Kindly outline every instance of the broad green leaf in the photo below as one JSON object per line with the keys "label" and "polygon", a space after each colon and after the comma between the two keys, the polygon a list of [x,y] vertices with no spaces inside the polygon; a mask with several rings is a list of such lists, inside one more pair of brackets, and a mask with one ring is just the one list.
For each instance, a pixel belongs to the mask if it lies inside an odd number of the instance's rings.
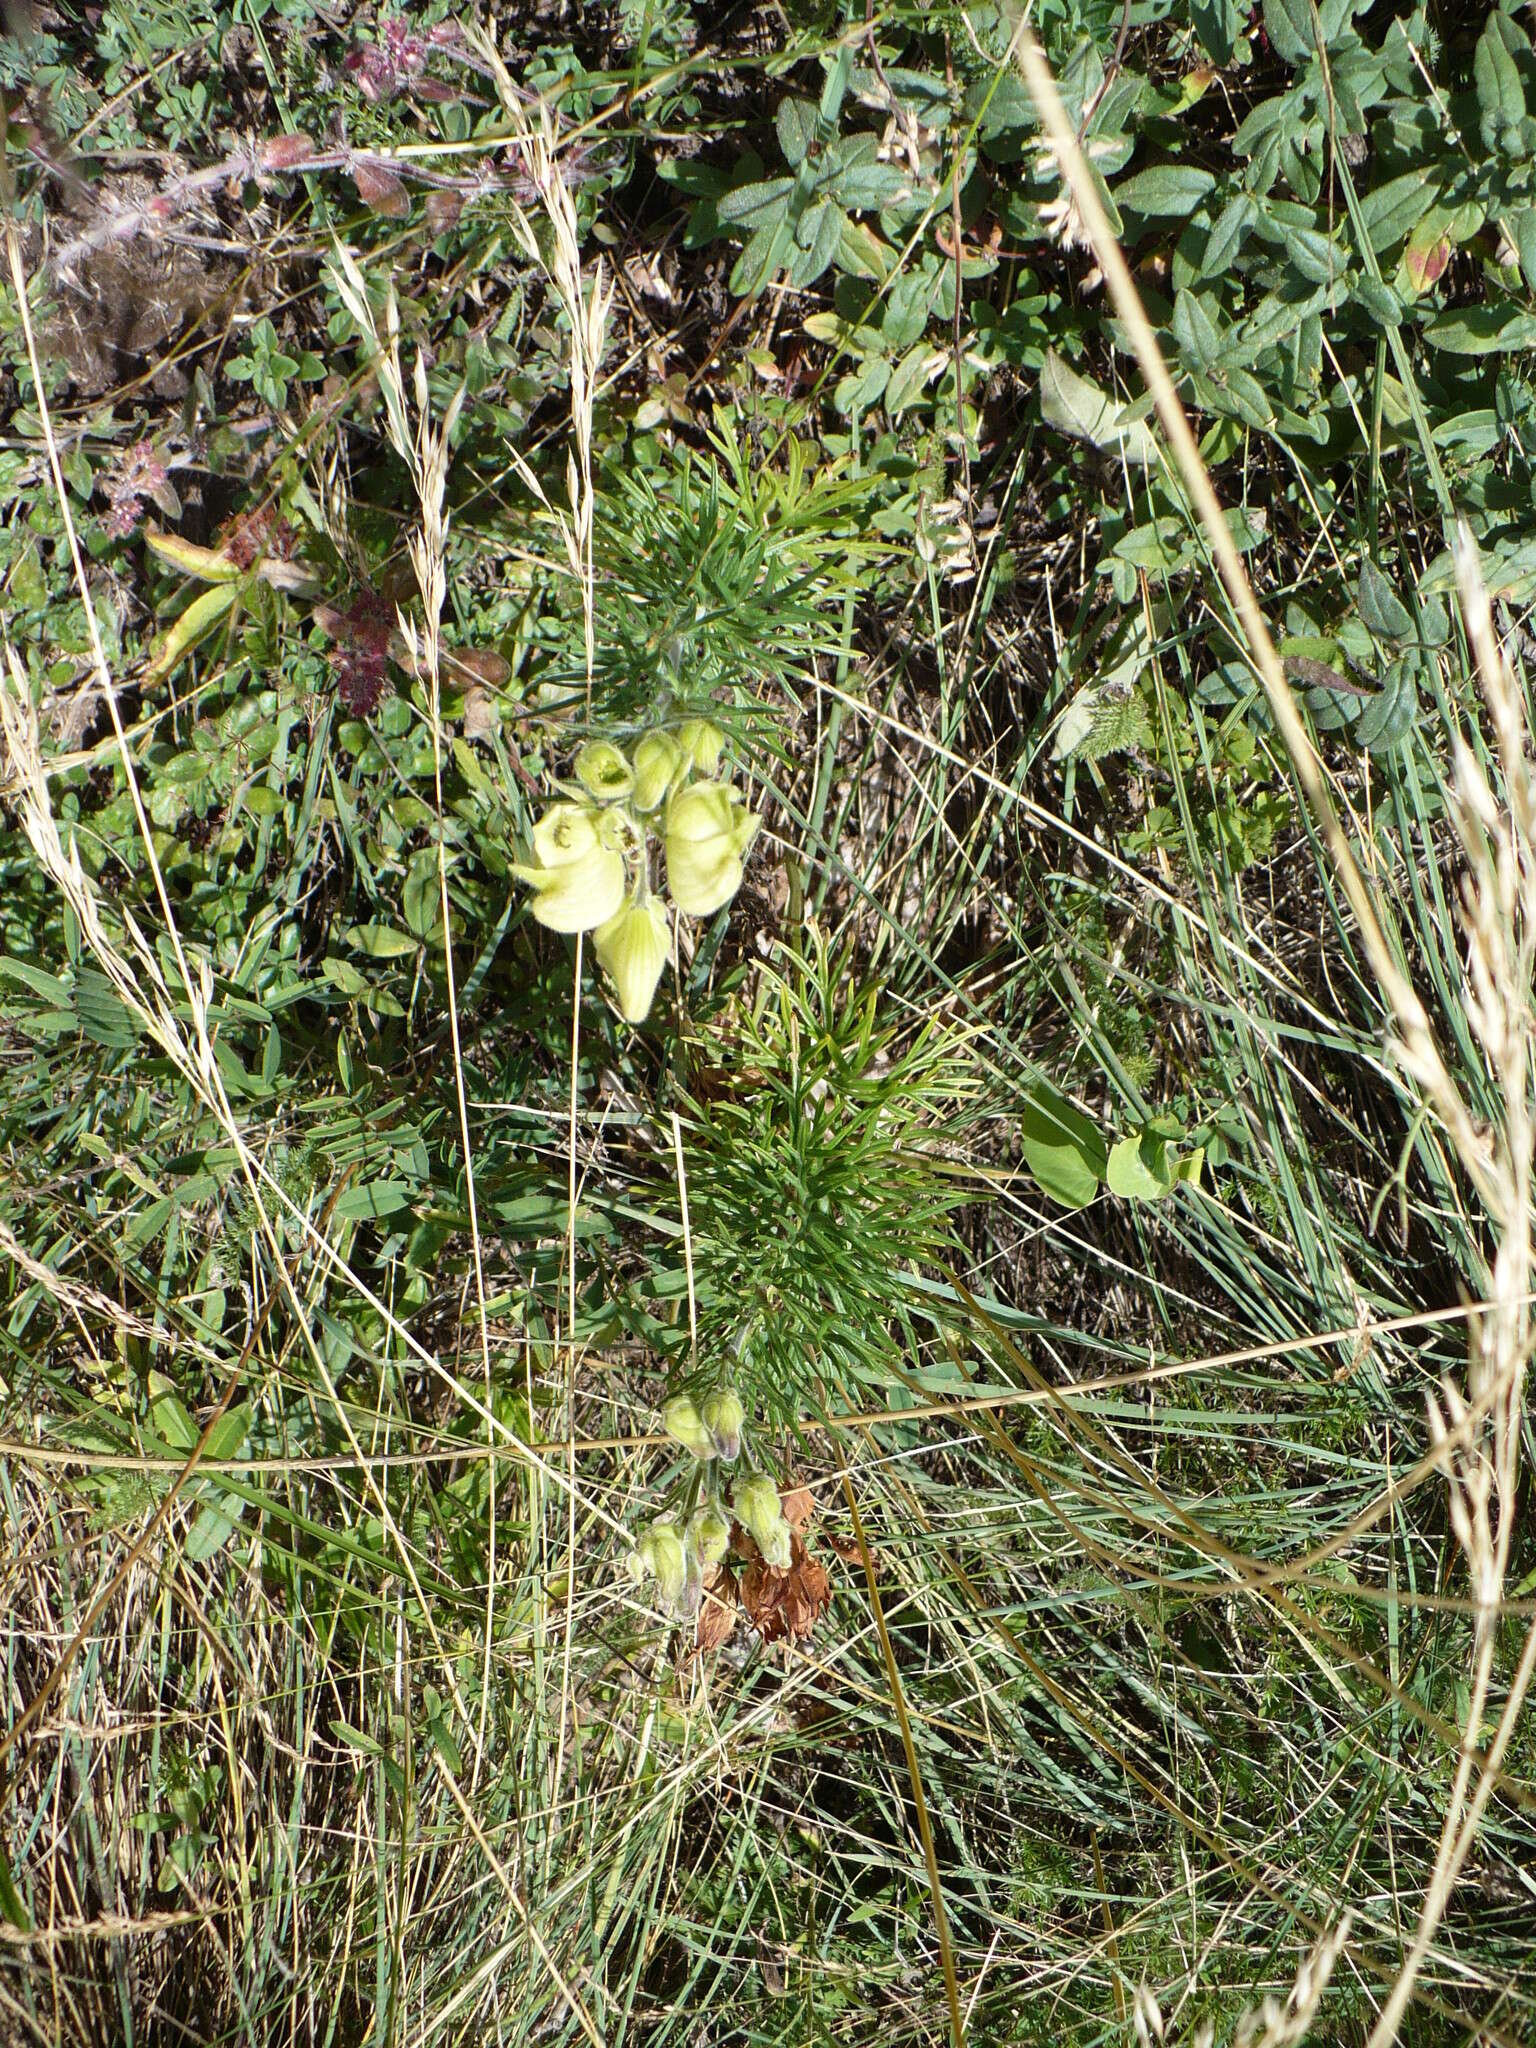
{"label": "broad green leaf", "polygon": [[1521,270],[1527,287],[1536,292],[1536,208],[1524,208],[1510,218],[1509,224],[1518,253]]}
{"label": "broad green leaf", "polygon": [[804,290],[818,280],[832,263],[840,243],[842,226],[847,217],[836,204],[824,200],[807,210],[795,227],[794,236],[796,248],[790,263],[791,283]]}
{"label": "broad green leaf", "polygon": [[1118,541],[1113,550],[1114,557],[1135,568],[1156,573],[1168,573],[1184,565],[1192,556],[1189,534],[1183,521],[1172,515],[1163,515],[1154,520],[1144,522],[1133,528]]}
{"label": "broad green leaf", "polygon": [[1489,15],[1474,54],[1474,74],[1479,114],[1479,132],[1485,148],[1511,155],[1517,153],[1521,125],[1526,112],[1525,97],[1512,46],[1525,43],[1510,18],[1495,10]]}
{"label": "broad green leaf", "polygon": [[347,1187],[337,1198],[332,1213],[338,1218],[349,1220],[373,1219],[394,1214],[408,1207],[412,1197],[412,1190],[407,1183],[399,1181],[379,1181]]}
{"label": "broad green leaf", "polygon": [[834,403],[839,412],[849,416],[856,411],[864,411],[881,399],[890,380],[891,364],[885,357],[872,357],[861,365],[859,369],[840,379],[834,393]]}
{"label": "broad green leaf", "polygon": [[145,672],[145,680],[156,681],[170,673],[191,650],[230,614],[240,594],[241,584],[235,581],[215,585],[199,594],[163,636]]}
{"label": "broad green leaf", "polygon": [[438,854],[434,847],[419,849],[411,859],[402,893],[402,908],[407,927],[418,940],[427,941],[437,927],[441,916],[441,888],[438,870]]}
{"label": "broad green leaf", "polygon": [[331,1721],[331,1734],[341,1743],[359,1753],[372,1759],[382,1759],[385,1754],[383,1747],[373,1736],[338,1718]]}
{"label": "broad green leaf", "polygon": [[1393,328],[1400,326],[1404,317],[1404,305],[1397,292],[1384,282],[1368,275],[1362,275],[1352,283],[1352,293],[1354,298],[1365,310],[1372,320],[1384,327]]}
{"label": "broad green leaf", "polygon": [[1326,234],[1317,229],[1299,228],[1290,231],[1285,242],[1287,260],[1301,277],[1314,284],[1331,284],[1342,278],[1348,270],[1348,258],[1343,249]]}
{"label": "broad green leaf", "polygon": [[785,176],[746,185],[723,195],[717,203],[718,216],[723,223],[757,230],[783,218],[787,213],[790,196],[794,188],[794,180]]}
{"label": "broad green leaf", "polygon": [[1412,639],[1414,635],[1414,619],[1384,574],[1368,558],[1363,560],[1358,589],[1358,608],[1365,625],[1380,638],[1401,641]]}
{"label": "broad green leaf", "polygon": [[738,296],[747,296],[763,290],[774,276],[781,260],[793,246],[786,209],[753,232],[731,272],[730,289]]}
{"label": "broad green leaf", "polygon": [[162,1442],[176,1452],[190,1452],[196,1444],[200,1433],[177,1393],[162,1375],[150,1374],[151,1401],[149,1405],[149,1418],[152,1429]]}
{"label": "broad green leaf", "polygon": [[43,999],[57,1006],[69,1006],[71,999],[71,990],[68,983],[27,962],[5,955],[0,955],[0,975],[15,980]]}
{"label": "broad green leaf", "polygon": [[323,961],[321,970],[325,979],[350,998],[365,995],[369,986],[366,979],[354,965],[332,955]]}
{"label": "broad green leaf", "polygon": [[200,1505],[190,1521],[182,1546],[182,1554],[190,1563],[207,1562],[226,1545],[240,1524],[247,1503],[238,1496],[225,1492]]}
{"label": "broad green leaf", "polygon": [[440,1705],[436,1711],[429,1711],[427,1718],[427,1730],[433,1746],[448,1771],[457,1778],[462,1769],[462,1758],[445,1713]]}
{"label": "broad green leaf", "polygon": [[1329,52],[1349,20],[1353,0],[1317,0],[1315,23],[1312,0],[1264,0],[1263,12],[1264,26],[1277,55],[1290,64],[1303,64],[1315,56],[1319,42]]}
{"label": "broad green leaf", "polygon": [[1413,724],[1418,709],[1417,660],[1411,656],[1394,660],[1386,670],[1379,690],[1355,722],[1354,737],[1372,754],[1390,751],[1406,737]]}
{"label": "broad green leaf", "polygon": [[781,149],[788,163],[796,169],[805,158],[815,137],[817,118],[816,109],[809,102],[788,97],[780,102],[775,118],[775,126]]}
{"label": "broad green leaf", "polygon": [[138,1043],[140,1032],[139,1022],[106,975],[93,968],[82,968],[78,972],[72,998],[72,1005],[83,1034],[95,1043],[113,1049],[126,1049]]}
{"label": "broad green leaf", "polygon": [[880,339],[879,330],[871,328],[851,329],[848,322],[835,312],[817,311],[806,316],[802,324],[803,330],[811,339],[839,347],[858,346],[855,336],[861,333],[869,337],[870,345],[877,347]]}
{"label": "broad green leaf", "polygon": [[1148,217],[1184,218],[1191,214],[1214,188],[1216,181],[1211,173],[1190,165],[1169,163],[1154,166],[1116,184],[1113,194],[1117,205]]}
{"label": "broad green leaf", "polygon": [[207,755],[188,750],[175,756],[155,771],[157,781],[161,784],[183,789],[194,787],[206,779],[213,769],[213,760]]}
{"label": "broad green leaf", "polygon": [[1370,247],[1379,254],[1410,234],[1438,198],[1442,173],[1438,163],[1419,166],[1386,182],[1361,199],[1361,219]]}
{"label": "broad green leaf", "polygon": [[1125,1199],[1148,1201],[1160,1200],[1169,1193],[1175,1181],[1168,1164],[1166,1140],[1152,1138],[1146,1133],[1134,1133],[1119,1140],[1109,1152],[1105,1179],[1112,1192]]}
{"label": "broad green leaf", "polygon": [[906,196],[911,190],[911,177],[897,165],[875,161],[850,163],[837,171],[830,182],[830,188],[842,206],[851,210],[877,211]]}
{"label": "broad green leaf", "polygon": [[1074,372],[1054,350],[1049,350],[1040,377],[1041,412],[1047,424],[1103,450],[1118,452],[1133,466],[1145,467],[1154,464],[1158,455],[1155,439],[1145,422],[1125,422],[1124,409],[1105,395],[1092,381]]}
{"label": "broad green leaf", "polygon": [[249,1431],[252,1411],[248,1401],[232,1405],[219,1419],[211,1431],[204,1453],[206,1459],[216,1462],[229,1462],[239,1457]]}
{"label": "broad green leaf", "polygon": [[1439,316],[1425,329],[1425,338],[1433,345],[1453,354],[1476,355],[1499,353],[1536,346],[1536,315],[1506,304],[1462,307]]}
{"label": "broad green leaf", "polygon": [[1236,41],[1247,19],[1248,10],[1235,0],[1191,0],[1190,18],[1196,34],[1206,53],[1219,68],[1223,68],[1231,61]]}
{"label": "broad green leaf", "polygon": [[1196,293],[1181,289],[1176,298],[1171,330],[1186,363],[1197,369],[1208,369],[1219,362],[1222,354],[1222,335],[1204,301]]}
{"label": "broad green leaf", "polygon": [[844,217],[837,259],[839,269],[851,276],[879,284],[884,282],[894,261],[894,253],[869,226]]}
{"label": "broad green leaf", "polygon": [[1100,1130],[1065,1098],[1046,1084],[1038,1085],[1026,1100],[1021,1121],[1021,1148],[1030,1171],[1042,1191],[1062,1207],[1080,1209],[1095,1198],[1107,1168],[1108,1152]]}
{"label": "broad green leaf", "polygon": [[[1519,605],[1536,599],[1536,539],[1525,539],[1482,548],[1479,559],[1479,570],[1489,597],[1504,597]],[[1450,550],[1442,550],[1430,563],[1418,582],[1421,597],[1455,592],[1457,585],[1455,561]]]}
{"label": "broad green leaf", "polygon": [[1219,405],[1258,430],[1270,431],[1275,423],[1275,412],[1263,385],[1250,372],[1233,366],[1221,372],[1216,387]]}
{"label": "broad green leaf", "polygon": [[406,956],[415,953],[418,941],[390,924],[372,922],[352,926],[345,935],[349,943],[370,957],[387,959]]}
{"label": "broad green leaf", "polygon": [[224,583],[237,581],[245,573],[226,551],[201,547],[176,535],[153,528],[145,528],[144,539],[151,551],[180,572],[207,582]]}
{"label": "broad green leaf", "polygon": [[1255,203],[1250,195],[1243,193],[1232,199],[1222,211],[1211,231],[1201,262],[1201,275],[1206,278],[1222,277],[1229,271],[1254,223],[1256,211]]}
{"label": "broad green leaf", "polygon": [[942,351],[929,348],[926,343],[918,342],[894,367],[884,394],[884,403],[887,413],[893,418],[921,398],[929,380],[943,369],[947,359]]}

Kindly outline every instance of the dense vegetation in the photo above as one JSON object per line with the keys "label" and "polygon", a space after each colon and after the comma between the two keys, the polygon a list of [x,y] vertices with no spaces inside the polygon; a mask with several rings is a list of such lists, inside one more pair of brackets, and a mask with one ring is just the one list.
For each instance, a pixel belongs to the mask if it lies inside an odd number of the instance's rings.
{"label": "dense vegetation", "polygon": [[1522,2043],[1536,2036],[1536,1555],[1527,1510],[1536,778],[1526,758],[1536,535],[1536,58],[1523,9],[1337,0],[520,1],[500,14],[308,0],[62,0],[7,15],[0,365],[0,1159],[0,2043],[708,2043]]}

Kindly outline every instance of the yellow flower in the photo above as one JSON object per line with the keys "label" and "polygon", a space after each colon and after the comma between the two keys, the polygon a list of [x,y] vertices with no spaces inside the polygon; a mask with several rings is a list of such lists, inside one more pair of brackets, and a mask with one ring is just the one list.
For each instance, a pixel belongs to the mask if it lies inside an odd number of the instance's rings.
{"label": "yellow flower", "polygon": [[663,1605],[671,1609],[685,1594],[688,1576],[688,1560],[682,1537],[674,1521],[665,1517],[656,1521],[642,1536],[637,1547],[641,1564],[656,1580]]}
{"label": "yellow flower", "polygon": [[583,932],[605,924],[616,916],[624,900],[625,860],[615,841],[617,827],[589,806],[564,802],[553,805],[537,823],[533,834],[534,862],[513,867],[512,874],[535,890],[531,914],[547,928],[566,933]]}
{"label": "yellow flower", "polygon": [[742,1429],[745,1421],[745,1410],[739,1396],[731,1389],[715,1389],[704,1399],[701,1412],[701,1419],[712,1440],[715,1454],[729,1462],[739,1455]]}
{"label": "yellow flower", "polygon": [[636,1025],[647,1017],[669,953],[669,926],[665,906],[654,896],[643,901],[631,900],[596,930],[593,944],[598,961],[614,982],[622,1016]]}
{"label": "yellow flower", "polygon": [[635,785],[634,771],[618,747],[608,742],[591,742],[582,747],[575,760],[574,769],[578,781],[593,797],[603,802],[612,802],[628,796]]}
{"label": "yellow flower", "polygon": [[751,1475],[736,1482],[732,1492],[732,1505],[737,1519],[754,1539],[766,1563],[778,1569],[788,1568],[791,1557],[791,1531],[783,1514],[778,1490],[772,1480],[762,1475]]}
{"label": "yellow flower", "polygon": [[682,748],[689,756],[695,769],[705,776],[713,775],[724,747],[725,736],[719,727],[709,720],[696,719],[685,722],[679,730],[678,739]]}
{"label": "yellow flower", "polygon": [[702,1507],[694,1516],[689,1532],[702,1565],[711,1566],[720,1562],[725,1556],[729,1543],[730,1524],[718,1506],[711,1502]]}
{"label": "yellow flower", "polygon": [[638,811],[648,812],[661,803],[685,763],[685,755],[677,740],[665,732],[655,731],[643,736],[634,747],[634,802]]}
{"label": "yellow flower", "polygon": [[691,1397],[680,1394],[667,1400],[662,1409],[662,1418],[665,1432],[700,1460],[709,1460],[715,1455],[712,1437]]}
{"label": "yellow flower", "polygon": [[742,809],[742,794],[731,784],[705,781],[685,788],[674,796],[667,811],[666,842],[668,890],[676,907],[692,916],[708,916],[729,901],[743,880],[742,858],[757,832],[759,820],[752,812]]}

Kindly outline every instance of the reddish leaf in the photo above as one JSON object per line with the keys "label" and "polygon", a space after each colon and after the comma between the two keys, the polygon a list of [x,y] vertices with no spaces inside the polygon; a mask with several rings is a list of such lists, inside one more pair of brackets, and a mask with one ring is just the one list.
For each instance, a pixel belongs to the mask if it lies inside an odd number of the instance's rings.
{"label": "reddish leaf", "polygon": [[391,219],[401,219],[408,216],[410,209],[409,196],[401,180],[383,166],[357,160],[351,167],[350,173],[361,200],[376,214]]}
{"label": "reddish leaf", "polygon": [[505,685],[511,674],[510,663],[495,649],[459,648],[445,653],[444,666],[455,678],[495,688]]}
{"label": "reddish leaf", "polygon": [[456,225],[463,210],[463,201],[459,194],[449,189],[440,188],[429,191],[424,202],[424,215],[428,226],[435,233],[447,232]]}
{"label": "reddish leaf", "polygon": [[314,143],[309,136],[300,132],[293,132],[270,137],[260,146],[259,159],[262,168],[275,171],[289,169],[310,159],[315,153]]}

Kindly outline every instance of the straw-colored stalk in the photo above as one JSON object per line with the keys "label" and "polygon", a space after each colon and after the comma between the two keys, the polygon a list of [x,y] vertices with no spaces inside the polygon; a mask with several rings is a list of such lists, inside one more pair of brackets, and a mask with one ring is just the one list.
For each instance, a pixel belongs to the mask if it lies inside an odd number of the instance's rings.
{"label": "straw-colored stalk", "polygon": [[614,289],[600,259],[594,264],[590,284],[584,277],[575,204],[563,173],[547,106],[538,101],[532,119],[492,38],[472,25],[465,35],[488,70],[548,224],[547,248],[528,212],[514,200],[511,207],[518,236],[530,261],[544,272],[565,314],[571,334],[568,363],[573,448],[567,454],[567,488],[571,511],[556,515],[570,567],[581,587],[588,708],[590,713],[596,648],[594,544],[595,506],[592,465],[593,410]]}

